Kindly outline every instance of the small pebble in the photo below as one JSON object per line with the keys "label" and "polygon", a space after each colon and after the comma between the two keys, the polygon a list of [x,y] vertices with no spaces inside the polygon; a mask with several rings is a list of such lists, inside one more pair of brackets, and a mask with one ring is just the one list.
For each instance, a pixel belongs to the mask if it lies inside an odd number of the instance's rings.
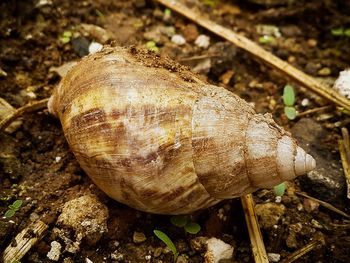
{"label": "small pebble", "polygon": [[319,205],[319,203],[310,199],[306,198],[305,200],[304,198],[303,204],[305,211],[309,213],[317,209],[318,209]]}
{"label": "small pebble", "polygon": [[310,102],[309,99],[305,98],[301,101],[301,105],[304,107],[308,106]]}
{"label": "small pebble", "polygon": [[52,241],[51,244],[51,248],[49,252],[48,251],[47,256],[50,260],[54,261],[58,261],[61,253],[61,249],[62,247],[60,243],[56,241]]}
{"label": "small pebble", "polygon": [[186,42],[185,38],[182,35],[176,34],[172,36],[171,41],[176,44],[180,46],[185,44]]}
{"label": "small pebble", "polygon": [[348,98],[349,100],[350,96],[350,69],[346,69],[348,70],[341,71],[339,74],[339,76],[335,82],[333,88],[337,90],[340,94]]}
{"label": "small pebble", "polygon": [[56,163],[60,162],[60,161],[62,157],[58,156],[57,157],[56,155],[55,160]]}
{"label": "small pebble", "polygon": [[279,262],[281,257],[280,254],[274,253],[269,253],[267,254],[269,262]]}
{"label": "small pebble", "polygon": [[102,50],[103,46],[103,45],[97,42],[91,42],[88,49],[89,53],[89,54],[93,54],[97,52]]}
{"label": "small pebble", "polygon": [[93,263],[93,261],[92,261],[88,258],[86,258],[85,261],[87,263]]}
{"label": "small pebble", "polygon": [[282,199],[282,197],[280,196],[276,196],[275,199],[276,204],[277,203],[281,203]]}
{"label": "small pebble", "polygon": [[331,69],[327,67],[325,67],[323,68],[318,71],[318,75],[323,76],[327,76],[331,74]]}
{"label": "small pebble", "polygon": [[146,255],[145,258],[145,260],[149,261],[150,259],[151,261],[151,255]]}
{"label": "small pebble", "polygon": [[199,35],[195,41],[195,45],[201,48],[204,48],[205,49],[209,47],[210,43],[210,37],[207,36],[202,34],[203,35]]}
{"label": "small pebble", "polygon": [[146,237],[144,233],[143,232],[139,232],[135,231],[133,235],[133,242],[137,244],[141,243],[145,241],[146,241]]}
{"label": "small pebble", "polygon": [[316,47],[317,45],[317,40],[313,39],[308,39],[307,42],[308,46],[311,47]]}

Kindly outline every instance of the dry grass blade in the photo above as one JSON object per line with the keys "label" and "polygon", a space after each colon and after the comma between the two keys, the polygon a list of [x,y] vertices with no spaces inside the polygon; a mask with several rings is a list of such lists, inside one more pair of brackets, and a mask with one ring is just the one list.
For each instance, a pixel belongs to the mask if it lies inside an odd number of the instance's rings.
{"label": "dry grass blade", "polygon": [[339,140],[338,142],[339,146],[339,150],[343,167],[345,177],[347,186],[347,196],[349,200],[350,198],[350,172],[349,168],[350,154],[350,147],[349,134],[347,129],[343,127],[341,130],[342,132],[343,140]]}
{"label": "dry grass blade", "polygon": [[15,238],[16,246],[14,246],[11,244],[6,248],[3,254],[3,263],[11,263],[19,260],[29,251],[31,247],[35,245],[37,241],[41,239],[44,235],[44,233],[48,227],[46,224],[39,220],[33,223],[21,231]]}
{"label": "dry grass blade", "polygon": [[17,109],[12,114],[8,116],[4,119],[0,121],[0,132],[4,131],[11,123],[19,117],[26,113],[27,113],[39,110],[47,107],[47,105],[48,99],[44,99],[42,100],[29,103],[24,106]]}
{"label": "dry grass blade", "polygon": [[179,1],[169,0],[158,0],[158,2],[179,13],[210,31],[229,41],[253,55],[267,64],[280,71],[302,85],[319,95],[348,110],[350,110],[350,101],[336,92],[335,90],[331,89],[312,77],[299,70],[288,63],[275,56],[247,38],[219,25],[186,7],[186,6]]}
{"label": "dry grass blade", "polygon": [[295,261],[312,250],[318,247],[319,245],[324,244],[324,241],[319,239],[316,239],[300,249],[292,253],[287,257],[283,260],[282,259],[281,263],[291,263]]}
{"label": "dry grass blade", "polygon": [[333,108],[333,105],[327,105],[325,106],[319,107],[307,110],[298,114],[297,117],[300,118],[305,116],[308,115],[321,112],[326,111],[327,111]]}
{"label": "dry grass blade", "polygon": [[317,202],[324,207],[332,211],[349,219],[350,219],[350,215],[349,215],[342,211],[330,204],[326,202],[310,196],[306,194],[299,192],[295,192],[296,194],[312,200]]}
{"label": "dry grass blade", "polygon": [[268,259],[265,248],[257,218],[255,210],[255,206],[252,195],[251,194],[247,194],[247,195],[241,197],[241,200],[245,215],[247,225],[250,237],[252,248],[255,263],[265,263],[269,262]]}

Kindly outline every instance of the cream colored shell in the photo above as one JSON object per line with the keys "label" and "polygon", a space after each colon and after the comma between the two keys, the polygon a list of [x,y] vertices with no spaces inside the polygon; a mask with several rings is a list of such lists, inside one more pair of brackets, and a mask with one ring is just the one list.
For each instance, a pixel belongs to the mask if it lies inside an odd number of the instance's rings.
{"label": "cream colored shell", "polygon": [[306,154],[284,130],[276,125],[269,115],[256,114],[249,104],[227,90],[203,82],[185,68],[167,59],[163,59],[151,53],[130,48],[113,48],[109,47],[100,52],[85,58],[67,74],[55,91],[49,102],[49,110],[60,118],[67,141],[81,166],[96,184],[108,195],[114,199],[137,209],[149,212],[163,214],[182,214],[208,207],[224,199],[236,197],[253,191],[259,188],[270,187],[305,173],[315,167],[315,162],[311,156]]}

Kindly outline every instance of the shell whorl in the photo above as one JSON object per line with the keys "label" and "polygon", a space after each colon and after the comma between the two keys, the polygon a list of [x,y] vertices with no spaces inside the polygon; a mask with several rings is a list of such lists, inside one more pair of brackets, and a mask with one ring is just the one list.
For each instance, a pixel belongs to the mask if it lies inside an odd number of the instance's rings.
{"label": "shell whorl", "polygon": [[270,187],[313,169],[315,165],[314,160],[296,145],[295,141],[268,116],[257,115],[249,104],[227,90],[203,82],[190,72],[168,60],[161,65],[158,58],[146,52],[120,48],[106,48],[101,52],[85,58],[67,74],[55,91],[49,102],[49,110],[60,118],[65,135],[70,146],[81,166],[96,184],[111,197],[130,206],[144,211],[163,214],[182,214],[210,206],[223,199],[235,197],[255,190],[261,187]]}

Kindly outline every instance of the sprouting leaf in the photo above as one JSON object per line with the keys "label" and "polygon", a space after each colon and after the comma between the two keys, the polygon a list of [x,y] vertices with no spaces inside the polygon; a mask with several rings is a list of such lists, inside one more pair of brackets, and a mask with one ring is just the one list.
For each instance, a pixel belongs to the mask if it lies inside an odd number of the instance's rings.
{"label": "sprouting leaf", "polygon": [[164,15],[169,16],[171,16],[171,10],[168,8],[167,7],[164,11]]}
{"label": "sprouting leaf", "polygon": [[160,51],[159,50],[159,48],[157,47],[155,42],[153,41],[149,41],[146,43],[146,47],[150,50],[156,52]]}
{"label": "sprouting leaf", "polygon": [[100,10],[96,9],[95,8],[95,12],[98,17],[103,18],[104,16],[104,15]]}
{"label": "sprouting leaf", "polygon": [[10,218],[15,215],[15,210],[10,209],[6,211],[4,215],[6,218]]}
{"label": "sprouting leaf", "polygon": [[70,38],[72,37],[72,32],[70,31],[64,31],[63,36],[63,37]]}
{"label": "sprouting leaf", "polygon": [[178,253],[176,248],[174,244],[170,238],[163,232],[159,230],[153,230],[154,234],[163,242],[165,243],[167,247],[171,250],[174,256],[174,262],[175,262],[178,256]]}
{"label": "sprouting leaf", "polygon": [[342,28],[336,28],[331,30],[331,34],[334,36],[342,36],[344,33],[344,29]]}
{"label": "sprouting leaf", "polygon": [[285,105],[288,106],[293,106],[295,102],[295,95],[293,86],[286,84],[288,85],[285,85],[283,93],[283,100]]}
{"label": "sprouting leaf", "polygon": [[14,201],[15,202],[11,205],[17,210],[22,206],[23,202],[22,200],[18,200]]}
{"label": "sprouting leaf", "polygon": [[285,108],[284,106],[284,112],[288,119],[292,120],[295,119],[297,114],[295,108],[290,106],[286,106]]}
{"label": "sprouting leaf", "polygon": [[282,183],[278,185],[274,186],[274,192],[276,196],[283,196],[285,192],[286,188],[286,185],[284,181],[283,183]]}
{"label": "sprouting leaf", "polygon": [[185,228],[186,232],[190,233],[191,234],[197,234],[201,229],[200,225],[194,222],[190,222],[186,224],[184,228]]}
{"label": "sprouting leaf", "polygon": [[271,43],[275,41],[275,38],[273,36],[265,35],[260,37],[259,38],[259,43],[263,44],[267,44]]}
{"label": "sprouting leaf", "polygon": [[350,28],[348,28],[344,30],[344,34],[346,37],[350,37]]}
{"label": "sprouting leaf", "polygon": [[175,215],[177,216],[172,216],[170,219],[171,223],[176,226],[179,227],[184,227],[187,223],[187,216],[185,215]]}

